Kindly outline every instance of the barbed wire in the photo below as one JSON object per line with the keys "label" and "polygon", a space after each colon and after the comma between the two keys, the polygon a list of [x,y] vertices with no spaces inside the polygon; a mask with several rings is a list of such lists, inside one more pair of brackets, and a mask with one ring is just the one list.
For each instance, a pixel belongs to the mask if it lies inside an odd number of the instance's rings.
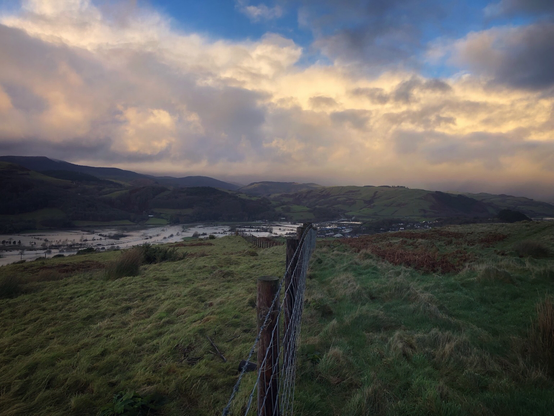
{"label": "barbed wire", "polygon": [[[281,396],[281,408],[288,414],[293,415],[294,382],[296,373],[296,350],[299,338],[306,278],[309,261],[315,247],[316,231],[310,226],[305,229],[300,239],[296,249],[279,284],[272,302],[268,310],[252,347],[245,362],[249,362],[260,340],[262,332],[266,329],[270,317],[276,306],[287,275],[291,276],[290,280],[278,309],[277,323],[272,330],[269,347],[266,351],[263,359],[258,368],[258,374],[253,387],[249,395],[244,415],[247,415],[250,411],[255,391],[259,384],[262,371],[265,367],[269,353],[279,332],[279,321],[287,295],[291,294],[293,286],[296,290],[287,328],[285,328],[284,341],[279,347],[278,354],[271,372],[270,387],[267,393],[274,387],[272,381],[279,375],[279,366],[282,351],[286,351],[283,355],[283,368],[284,376],[280,381],[275,397],[277,402]],[[228,416],[232,403],[236,396],[247,368],[245,364],[234,387],[227,405],[223,411],[223,416]],[[273,404],[273,415],[277,411],[279,402]],[[269,394],[266,394],[260,408],[264,407]],[[293,263],[295,265],[294,270],[290,270]],[[267,385],[264,372],[264,381]]]}

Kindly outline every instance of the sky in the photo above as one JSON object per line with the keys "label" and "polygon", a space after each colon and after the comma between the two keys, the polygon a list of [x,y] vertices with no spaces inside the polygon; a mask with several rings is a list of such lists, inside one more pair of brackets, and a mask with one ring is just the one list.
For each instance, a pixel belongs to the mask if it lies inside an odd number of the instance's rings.
{"label": "sky", "polygon": [[0,0],[0,155],[44,156],[92,166],[112,166],[144,173],[178,176],[204,175],[241,183],[263,180],[306,181],[329,185],[396,185],[445,191],[506,193],[554,202],[554,0],[270,0],[263,2],[247,0],[121,0]]}

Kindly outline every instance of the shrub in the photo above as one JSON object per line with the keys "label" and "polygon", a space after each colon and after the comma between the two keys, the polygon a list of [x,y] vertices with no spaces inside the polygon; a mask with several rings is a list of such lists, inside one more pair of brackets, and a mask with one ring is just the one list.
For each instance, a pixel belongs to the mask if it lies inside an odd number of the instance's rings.
{"label": "shrub", "polygon": [[114,395],[112,403],[102,409],[100,413],[101,416],[109,416],[118,415],[131,416],[152,415],[158,410],[161,403],[161,398],[157,395],[142,396],[134,392],[130,391],[128,392],[120,392]]}
{"label": "shrub", "polygon": [[517,243],[514,247],[516,254],[521,257],[526,257],[541,258],[548,257],[550,251],[543,244],[533,241],[522,241],[524,242]]}
{"label": "shrub", "polygon": [[96,250],[94,248],[90,247],[84,249],[78,250],[76,254],[79,255],[87,254],[96,252]]}
{"label": "shrub", "polygon": [[146,243],[139,248],[142,252],[143,262],[147,264],[151,264],[158,263],[166,261],[175,261],[180,260],[183,256],[178,253],[176,247],[170,247],[158,245],[154,246],[150,244]]}
{"label": "shrub", "polygon": [[531,357],[545,367],[550,377],[554,377],[554,304],[553,299],[547,297],[536,305],[536,311],[537,315],[536,319],[532,324],[529,333],[529,340],[530,342],[529,353]]}
{"label": "shrub", "polygon": [[215,235],[211,234],[210,234],[208,238],[211,239],[216,239]]}
{"label": "shrub", "polygon": [[7,275],[0,278],[0,298],[13,298],[17,296],[21,293],[20,279],[16,276],[11,275]]}
{"label": "shrub", "polygon": [[139,248],[135,247],[127,251],[123,252],[119,258],[108,265],[106,269],[106,277],[110,279],[115,279],[128,276],[138,276],[140,267],[143,257],[143,251]]}

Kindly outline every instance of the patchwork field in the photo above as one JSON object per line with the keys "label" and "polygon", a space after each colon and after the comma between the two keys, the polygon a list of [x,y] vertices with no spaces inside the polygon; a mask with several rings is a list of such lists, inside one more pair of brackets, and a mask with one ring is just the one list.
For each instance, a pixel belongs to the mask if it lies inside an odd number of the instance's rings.
{"label": "patchwork field", "polygon": [[[554,309],[552,303],[554,279],[554,223],[525,223],[463,226],[423,231],[388,233],[356,239],[320,240],[312,258],[306,296],[296,390],[295,415],[550,415],[554,406]],[[93,253],[0,267],[0,415],[94,415],[101,414],[220,415],[236,380],[238,362],[245,358],[255,338],[256,278],[263,275],[283,276],[285,246],[257,250],[239,236],[199,242],[192,241],[123,252]],[[238,414],[256,377],[251,373],[246,375],[232,414]],[[227,363],[214,351],[208,336],[226,358]]]}

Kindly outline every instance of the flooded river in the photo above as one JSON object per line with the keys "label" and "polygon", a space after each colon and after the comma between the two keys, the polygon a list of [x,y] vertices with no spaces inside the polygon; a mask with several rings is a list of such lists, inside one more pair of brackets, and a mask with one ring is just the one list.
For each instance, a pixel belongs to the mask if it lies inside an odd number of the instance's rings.
{"label": "flooded river", "polygon": [[219,237],[234,234],[236,230],[261,237],[291,235],[300,224],[286,223],[265,224],[237,225],[232,228],[227,225],[179,225],[148,227],[115,227],[90,230],[66,230],[0,235],[1,251],[0,265],[5,265],[22,260],[30,261],[40,258],[50,258],[58,254],[69,255],[76,254],[79,249],[93,248],[99,251],[127,248],[145,243],[156,244],[178,242],[187,237],[207,238],[210,234]]}

